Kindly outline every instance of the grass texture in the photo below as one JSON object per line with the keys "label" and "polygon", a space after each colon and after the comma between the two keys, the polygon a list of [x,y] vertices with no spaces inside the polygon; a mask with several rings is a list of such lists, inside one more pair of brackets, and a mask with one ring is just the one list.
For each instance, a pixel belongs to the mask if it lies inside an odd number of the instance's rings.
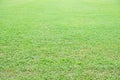
{"label": "grass texture", "polygon": [[0,80],[120,80],[120,0],[0,0]]}

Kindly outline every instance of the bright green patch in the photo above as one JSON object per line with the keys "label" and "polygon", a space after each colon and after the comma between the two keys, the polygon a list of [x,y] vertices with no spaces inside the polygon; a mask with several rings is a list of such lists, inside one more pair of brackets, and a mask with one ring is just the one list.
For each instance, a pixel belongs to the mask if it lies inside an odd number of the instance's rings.
{"label": "bright green patch", "polygon": [[120,78],[120,0],[0,0],[0,80],[119,80]]}

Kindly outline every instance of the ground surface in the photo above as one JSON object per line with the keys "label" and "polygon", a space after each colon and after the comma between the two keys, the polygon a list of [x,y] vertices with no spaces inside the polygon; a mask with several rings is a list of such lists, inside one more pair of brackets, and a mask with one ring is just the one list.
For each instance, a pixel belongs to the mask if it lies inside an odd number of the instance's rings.
{"label": "ground surface", "polygon": [[120,80],[120,0],[0,0],[0,80]]}

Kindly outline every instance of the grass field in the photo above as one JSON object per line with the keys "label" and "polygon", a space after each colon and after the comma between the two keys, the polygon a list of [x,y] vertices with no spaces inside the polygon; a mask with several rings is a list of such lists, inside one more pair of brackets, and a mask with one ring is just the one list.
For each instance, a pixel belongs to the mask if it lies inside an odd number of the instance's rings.
{"label": "grass field", "polygon": [[0,80],[120,80],[120,0],[0,0]]}

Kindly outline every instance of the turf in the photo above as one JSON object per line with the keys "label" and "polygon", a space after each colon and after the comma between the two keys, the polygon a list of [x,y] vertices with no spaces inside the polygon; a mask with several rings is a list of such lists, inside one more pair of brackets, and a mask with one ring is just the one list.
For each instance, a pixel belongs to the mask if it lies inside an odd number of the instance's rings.
{"label": "turf", "polygon": [[120,80],[120,0],[0,0],[0,80]]}

